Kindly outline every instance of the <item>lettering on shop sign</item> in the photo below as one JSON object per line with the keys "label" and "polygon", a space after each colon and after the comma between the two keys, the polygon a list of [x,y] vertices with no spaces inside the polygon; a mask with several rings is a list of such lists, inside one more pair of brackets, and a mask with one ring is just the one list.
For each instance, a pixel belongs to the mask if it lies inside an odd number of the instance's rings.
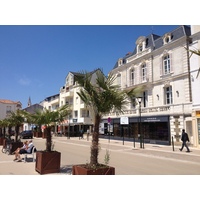
{"label": "lettering on shop sign", "polygon": [[151,118],[144,119],[144,122],[159,122],[161,120],[153,117]]}

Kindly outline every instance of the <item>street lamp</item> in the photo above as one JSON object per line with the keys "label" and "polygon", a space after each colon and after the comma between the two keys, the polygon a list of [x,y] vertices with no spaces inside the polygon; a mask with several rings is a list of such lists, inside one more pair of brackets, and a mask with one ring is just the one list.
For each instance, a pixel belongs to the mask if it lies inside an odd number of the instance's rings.
{"label": "street lamp", "polygon": [[141,129],[141,107],[142,97],[137,97],[137,100],[139,104],[139,130],[140,144],[140,148],[142,148],[142,142]]}

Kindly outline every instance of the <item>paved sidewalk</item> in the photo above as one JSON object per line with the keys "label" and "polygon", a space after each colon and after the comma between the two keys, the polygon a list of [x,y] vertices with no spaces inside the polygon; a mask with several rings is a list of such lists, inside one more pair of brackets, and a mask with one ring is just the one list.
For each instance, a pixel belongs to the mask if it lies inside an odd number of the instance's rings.
{"label": "paved sidewalk", "polygon": [[[144,144],[144,149],[141,149],[139,143],[135,143],[135,148],[133,142],[116,140],[111,140],[99,138],[99,142],[104,149],[107,148],[112,147],[111,149],[115,150],[116,151],[124,148],[128,148],[134,150],[139,150],[137,151],[138,155],[140,153],[147,156],[162,156],[170,158],[172,158],[176,156],[181,156],[186,155],[189,162],[197,161],[200,160],[200,149],[190,147],[191,152],[189,153],[185,153],[186,149],[184,149],[181,153],[179,150],[180,146],[175,146],[173,152],[172,146],[168,146],[155,144]],[[35,171],[35,162],[30,161],[33,159],[28,160],[28,162],[17,162],[13,161],[14,157],[14,155],[9,155],[5,154],[0,151],[0,175],[40,175],[39,173]],[[70,138],[69,140],[65,137],[53,137],[53,141],[54,140],[58,143],[59,141],[63,141],[72,143],[76,143],[78,145],[85,144],[89,146],[91,143],[91,136],[89,141],[86,140],[88,139]],[[70,173],[66,171],[70,169],[62,169],[60,173],[58,174],[63,175],[69,175]],[[46,139],[36,138],[32,139],[36,142],[38,142],[45,143]],[[55,175],[59,175],[56,173],[52,174]],[[2,149],[2,146],[0,146],[0,149]],[[187,155],[192,155],[188,157]]]}

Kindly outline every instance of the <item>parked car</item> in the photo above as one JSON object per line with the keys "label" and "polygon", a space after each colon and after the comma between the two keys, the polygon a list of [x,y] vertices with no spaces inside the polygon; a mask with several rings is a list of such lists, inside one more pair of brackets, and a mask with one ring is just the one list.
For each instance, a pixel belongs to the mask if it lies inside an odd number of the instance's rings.
{"label": "parked car", "polygon": [[22,139],[27,138],[31,138],[32,139],[33,138],[33,134],[32,130],[26,130],[28,131],[24,131],[20,133],[20,138]]}

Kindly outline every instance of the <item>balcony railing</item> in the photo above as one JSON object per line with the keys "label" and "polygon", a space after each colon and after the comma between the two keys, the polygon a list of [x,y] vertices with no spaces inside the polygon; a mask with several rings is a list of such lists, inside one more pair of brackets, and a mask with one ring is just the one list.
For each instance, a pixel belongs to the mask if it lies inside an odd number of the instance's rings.
{"label": "balcony railing", "polygon": [[[159,115],[172,115],[191,114],[192,112],[192,103],[184,103],[186,104],[168,105],[153,107],[145,107],[147,108],[142,107],[141,110],[141,114],[146,116]],[[105,118],[109,116],[110,117],[130,116],[134,117],[139,116],[139,106],[138,108],[127,110],[126,110],[122,113],[113,112],[103,116],[103,119],[105,116]]]}

